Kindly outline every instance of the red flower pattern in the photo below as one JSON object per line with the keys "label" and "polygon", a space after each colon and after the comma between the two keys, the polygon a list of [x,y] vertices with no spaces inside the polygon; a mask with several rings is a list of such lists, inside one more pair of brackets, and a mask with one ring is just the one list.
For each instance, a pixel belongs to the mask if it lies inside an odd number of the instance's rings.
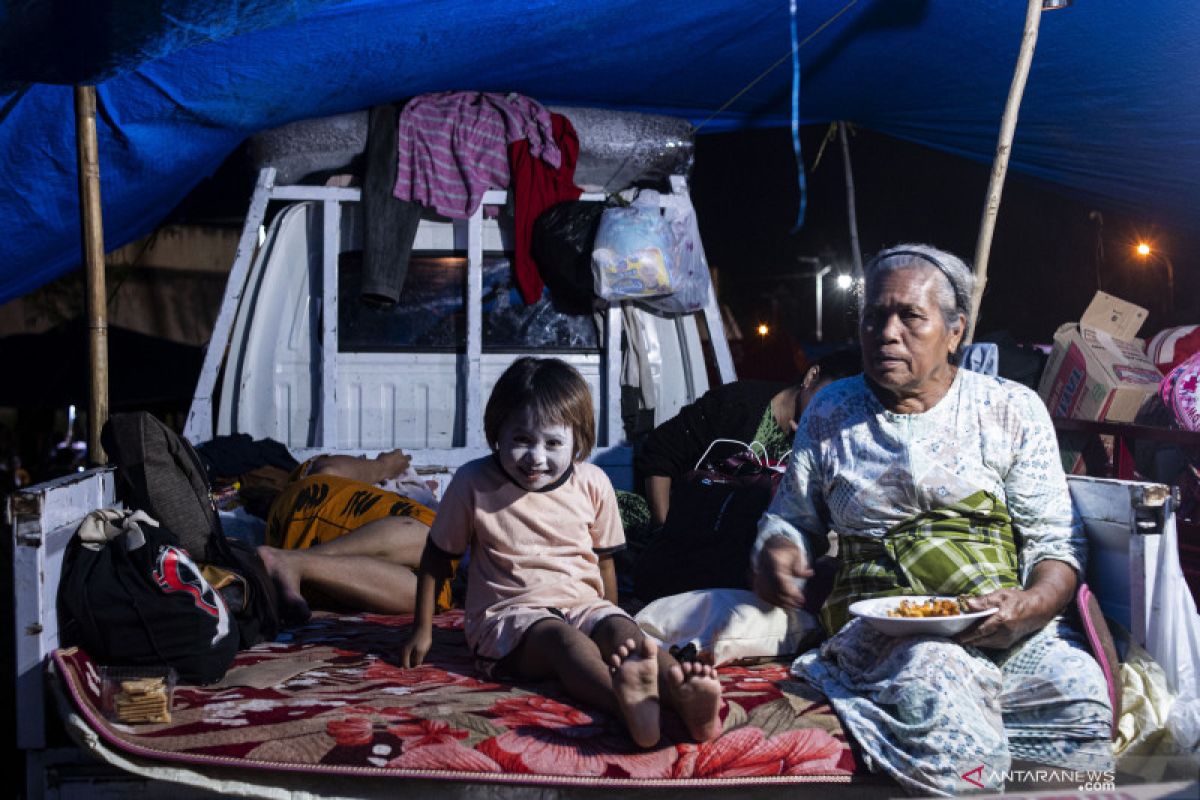
{"label": "red flower pattern", "polygon": [[347,746],[369,745],[372,741],[374,736],[374,725],[370,716],[354,715],[326,722],[326,732],[335,739],[338,745]]}
{"label": "red flower pattern", "polygon": [[500,765],[478,750],[473,750],[454,743],[440,743],[408,750],[398,757],[388,762],[387,766],[391,768],[404,769],[447,770],[486,773],[496,773],[504,771]]}
{"label": "red flower pattern", "polygon": [[767,738],[759,728],[741,727],[708,743],[677,745],[679,756],[672,771],[673,778],[724,778],[758,776],[848,774],[839,764],[843,749],[843,744],[825,731],[815,728],[788,731]]}
{"label": "red flower pattern", "polygon": [[499,688],[499,684],[484,682],[471,676],[445,670],[429,664],[407,669],[376,659],[368,665],[363,676],[365,680],[385,682],[390,685],[407,688],[414,692],[443,687],[459,687],[489,690]]}
{"label": "red flower pattern", "polygon": [[420,747],[445,744],[455,744],[456,740],[469,738],[469,732],[465,730],[454,728],[444,721],[427,719],[416,719],[396,725],[388,726],[387,731],[403,741],[405,751]]}
{"label": "red flower pattern", "polygon": [[503,766],[506,772],[558,775],[598,776],[612,773],[611,767],[630,777],[641,778],[660,777],[668,773],[677,756],[675,750],[668,746],[646,751],[638,750],[625,732],[605,726],[593,725],[577,728],[545,728],[529,725],[503,733],[479,744],[477,749]]}
{"label": "red flower pattern", "polygon": [[639,751],[620,727],[551,698],[537,695],[523,695],[500,700],[490,709],[495,721],[511,729],[480,744],[479,749],[505,767],[506,771],[541,774],[563,774],[604,775],[614,766],[632,777],[651,777],[664,774],[676,756],[669,746],[650,751]]}
{"label": "red flower pattern", "polygon": [[595,719],[581,710],[549,697],[537,695],[520,695],[499,700],[492,707],[489,712],[497,724],[510,728],[533,726],[558,729],[565,728],[589,728],[598,727]]}
{"label": "red flower pattern", "polygon": [[345,716],[326,722],[326,732],[333,737],[338,744],[344,746],[358,746],[371,744],[377,734],[386,731],[403,730],[410,736],[430,736],[433,730],[424,731],[418,726],[426,720],[417,719],[405,709],[392,707],[378,708],[367,706],[351,706],[341,710]]}

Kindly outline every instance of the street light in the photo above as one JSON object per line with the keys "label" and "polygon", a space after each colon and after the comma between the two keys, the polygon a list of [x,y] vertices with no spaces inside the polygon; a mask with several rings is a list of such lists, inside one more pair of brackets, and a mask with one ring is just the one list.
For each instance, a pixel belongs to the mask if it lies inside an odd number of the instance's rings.
{"label": "street light", "polygon": [[844,291],[849,289],[852,285],[853,281],[852,277],[848,274],[843,273],[838,275],[835,281],[837,288]]}
{"label": "street light", "polygon": [[1164,265],[1167,275],[1167,315],[1172,317],[1174,310],[1174,284],[1173,263],[1166,254],[1155,251],[1150,243],[1143,241],[1139,241],[1134,248],[1136,255],[1143,260],[1153,257],[1157,259]]}

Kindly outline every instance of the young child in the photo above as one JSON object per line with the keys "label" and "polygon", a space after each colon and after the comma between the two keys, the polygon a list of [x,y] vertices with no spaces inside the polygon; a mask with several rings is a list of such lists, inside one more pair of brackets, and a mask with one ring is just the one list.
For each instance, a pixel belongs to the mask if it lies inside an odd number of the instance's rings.
{"label": "young child", "polygon": [[415,628],[401,651],[402,667],[421,665],[431,646],[435,592],[452,562],[470,548],[465,633],[479,669],[490,678],[558,679],[573,698],[622,717],[637,745],[651,748],[660,738],[660,699],[679,714],[692,737],[703,742],[719,734],[720,686],[712,666],[689,663],[682,665],[644,636],[634,621],[618,607],[613,554],[624,546],[614,490],[603,471],[586,460],[596,440],[590,389],[576,370],[561,360],[524,357],[513,363],[499,379],[485,408],[484,429],[493,454],[460,467],[448,486],[421,558],[417,589]]}

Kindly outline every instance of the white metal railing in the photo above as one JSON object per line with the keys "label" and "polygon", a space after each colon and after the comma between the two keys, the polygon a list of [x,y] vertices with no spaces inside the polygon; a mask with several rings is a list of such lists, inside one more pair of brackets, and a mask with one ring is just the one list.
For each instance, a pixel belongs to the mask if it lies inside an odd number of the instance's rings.
{"label": "white metal railing", "polygon": [[[214,433],[214,397],[224,358],[232,338],[239,307],[243,303],[259,234],[269,201],[310,201],[319,203],[322,212],[320,366],[316,371],[321,408],[317,410],[315,443],[322,448],[334,448],[338,441],[337,389],[338,363],[338,258],[341,240],[341,204],[360,202],[360,189],[316,186],[275,186],[275,169],[267,167],[260,171],[221,307],[211,337],[183,434],[193,442],[208,441]],[[482,326],[483,206],[503,206],[509,197],[506,191],[485,191],[481,206],[470,219],[454,222],[459,232],[465,233],[467,256],[466,288],[467,335],[465,373],[465,446],[472,450],[484,447],[481,368]],[[599,446],[614,446],[622,440],[620,397],[621,361],[621,318],[619,306],[612,305],[605,316],[601,370],[602,390]],[[715,295],[711,288],[702,312],[722,382],[736,378]],[[682,176],[671,177],[672,193],[662,195],[663,206],[691,209],[686,182]],[[690,399],[696,396],[696,378],[686,357],[683,369]],[[584,193],[580,200],[597,202],[605,200],[604,193]],[[687,336],[680,319],[675,322],[681,340]]]}

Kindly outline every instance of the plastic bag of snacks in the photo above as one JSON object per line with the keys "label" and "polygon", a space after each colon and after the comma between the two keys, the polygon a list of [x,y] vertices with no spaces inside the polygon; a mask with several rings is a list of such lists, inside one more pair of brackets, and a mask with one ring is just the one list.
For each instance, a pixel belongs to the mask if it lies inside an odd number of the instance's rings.
{"label": "plastic bag of snacks", "polygon": [[673,247],[670,228],[659,207],[657,192],[643,192],[631,206],[609,208],[604,211],[598,227],[592,253],[593,278],[596,295],[609,301],[652,297],[671,293],[674,289],[671,282]]}

